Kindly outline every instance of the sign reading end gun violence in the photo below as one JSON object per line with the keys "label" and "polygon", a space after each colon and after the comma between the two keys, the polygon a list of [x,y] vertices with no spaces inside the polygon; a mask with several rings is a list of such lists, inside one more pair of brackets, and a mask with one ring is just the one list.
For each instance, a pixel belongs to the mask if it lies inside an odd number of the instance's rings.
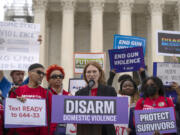
{"label": "sign reading end gun violence", "polygon": [[133,48],[121,49],[117,49],[109,50],[110,65],[111,69],[115,69],[117,73],[120,72],[126,72],[135,71],[139,70],[140,67],[145,67],[144,62],[144,58],[143,54],[142,47],[137,47]]}
{"label": "sign reading end gun violence", "polygon": [[92,124],[113,124],[115,123],[128,124],[128,98],[126,97],[103,97],[99,96],[95,97],[87,96],[61,96],[53,95],[52,102],[52,117],[51,119],[53,123],[71,123]]}
{"label": "sign reading end gun violence", "polygon": [[26,99],[26,101],[27,102],[23,103],[18,100],[14,98],[6,98],[5,103],[5,126],[6,128],[21,127],[30,127],[41,126],[45,126],[46,124],[46,104],[45,100],[41,99]]}
{"label": "sign reading end gun violence", "polygon": [[153,131],[158,131],[162,134],[167,133],[176,133],[176,123],[174,113],[174,109],[171,107],[167,107],[169,108],[152,109],[148,110],[136,110],[135,113],[135,123],[136,131],[137,135],[151,135],[155,132]]}

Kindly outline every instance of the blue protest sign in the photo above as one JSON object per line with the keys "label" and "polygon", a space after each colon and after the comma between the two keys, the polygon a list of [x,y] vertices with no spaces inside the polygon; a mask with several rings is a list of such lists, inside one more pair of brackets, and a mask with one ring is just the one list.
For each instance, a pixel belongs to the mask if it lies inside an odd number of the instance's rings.
{"label": "blue protest sign", "polygon": [[174,109],[173,107],[169,107],[167,108],[152,109],[144,110],[135,110],[135,122],[136,134],[139,135],[151,135],[155,132],[153,131],[158,131],[161,133],[159,134],[170,133],[176,133],[176,122],[174,114]]}
{"label": "blue protest sign", "polygon": [[113,49],[122,49],[126,48],[139,47],[143,47],[143,53],[145,57],[146,43],[146,39],[141,37],[129,36],[115,34],[114,37],[114,44]]}
{"label": "blue protest sign", "polygon": [[133,48],[121,49],[117,49],[109,50],[110,66],[112,71],[112,69],[116,70],[117,74],[119,72],[128,72],[135,71],[139,70],[140,67],[145,67],[144,61],[143,50],[142,52],[142,47],[137,47]]}
{"label": "blue protest sign", "polygon": [[54,123],[71,123],[92,124],[113,124],[117,123],[122,124],[128,124],[128,97],[113,97],[93,96],[65,96],[53,95],[52,100],[52,117],[51,121]]}

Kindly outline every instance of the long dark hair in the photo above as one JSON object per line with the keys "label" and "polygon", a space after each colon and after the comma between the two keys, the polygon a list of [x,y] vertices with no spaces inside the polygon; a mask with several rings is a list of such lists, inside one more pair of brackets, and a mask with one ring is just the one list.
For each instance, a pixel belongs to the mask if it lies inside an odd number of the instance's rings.
{"label": "long dark hair", "polygon": [[143,93],[143,97],[145,98],[149,96],[145,94],[147,93],[145,92],[147,87],[147,84],[146,84],[148,80],[152,80],[154,83],[154,85],[155,83],[159,90],[159,94],[158,92],[159,96],[164,96],[165,95],[163,83],[161,79],[157,77],[149,77],[145,79],[142,84],[141,91]]}

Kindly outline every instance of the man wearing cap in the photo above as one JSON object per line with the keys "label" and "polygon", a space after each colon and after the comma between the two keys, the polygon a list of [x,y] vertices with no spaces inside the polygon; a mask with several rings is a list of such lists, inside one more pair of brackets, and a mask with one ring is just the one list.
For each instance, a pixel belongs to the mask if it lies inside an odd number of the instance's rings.
{"label": "man wearing cap", "polygon": [[[50,112],[51,104],[51,98],[52,96],[50,92],[49,92],[45,89],[40,86],[41,83],[45,75],[45,73],[43,65],[36,63],[34,64],[33,64],[29,67],[28,72],[29,81],[27,85],[25,85],[18,87],[15,91],[11,93],[10,97],[12,98],[16,98],[23,102],[25,102],[26,99],[46,99],[46,104],[47,116],[49,115],[50,117],[51,110]],[[26,128],[14,128],[10,129],[8,135],[12,135],[16,134],[21,135],[47,135],[48,133],[48,126],[44,127],[40,127]]]}
{"label": "man wearing cap", "polygon": [[2,70],[0,70],[0,90],[2,91],[2,95],[4,98],[7,97],[8,94],[10,90],[13,86],[19,86],[25,84],[29,83],[28,82],[28,79],[27,79],[23,82],[25,72],[20,70],[15,70],[11,71],[10,75],[12,79],[12,82],[9,81],[4,75]]}

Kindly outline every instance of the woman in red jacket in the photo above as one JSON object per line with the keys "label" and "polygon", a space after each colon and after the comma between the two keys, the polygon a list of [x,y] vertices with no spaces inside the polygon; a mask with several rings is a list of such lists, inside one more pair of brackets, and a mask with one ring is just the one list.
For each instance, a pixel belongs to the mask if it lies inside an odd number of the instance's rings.
{"label": "woman in red jacket", "polygon": [[[162,81],[162,80],[157,77],[149,77],[143,81],[141,90],[143,94],[143,98],[140,98],[137,103],[135,109],[136,110],[143,110],[159,108],[172,107],[174,107],[174,105],[171,99],[167,97],[163,96],[165,95],[164,87]],[[159,135],[159,133],[158,131],[153,134],[155,134]],[[170,134],[165,134],[168,135]]]}
{"label": "woman in red jacket", "polygon": [[[49,88],[48,88],[52,94],[57,95],[70,95],[70,93],[64,90],[63,87],[63,80],[65,76],[65,73],[63,68],[62,67],[55,64],[50,66],[49,66],[46,72],[46,78],[48,82],[49,86]],[[50,130],[50,134],[53,135],[65,135],[66,129],[66,124],[59,124],[51,123]]]}

